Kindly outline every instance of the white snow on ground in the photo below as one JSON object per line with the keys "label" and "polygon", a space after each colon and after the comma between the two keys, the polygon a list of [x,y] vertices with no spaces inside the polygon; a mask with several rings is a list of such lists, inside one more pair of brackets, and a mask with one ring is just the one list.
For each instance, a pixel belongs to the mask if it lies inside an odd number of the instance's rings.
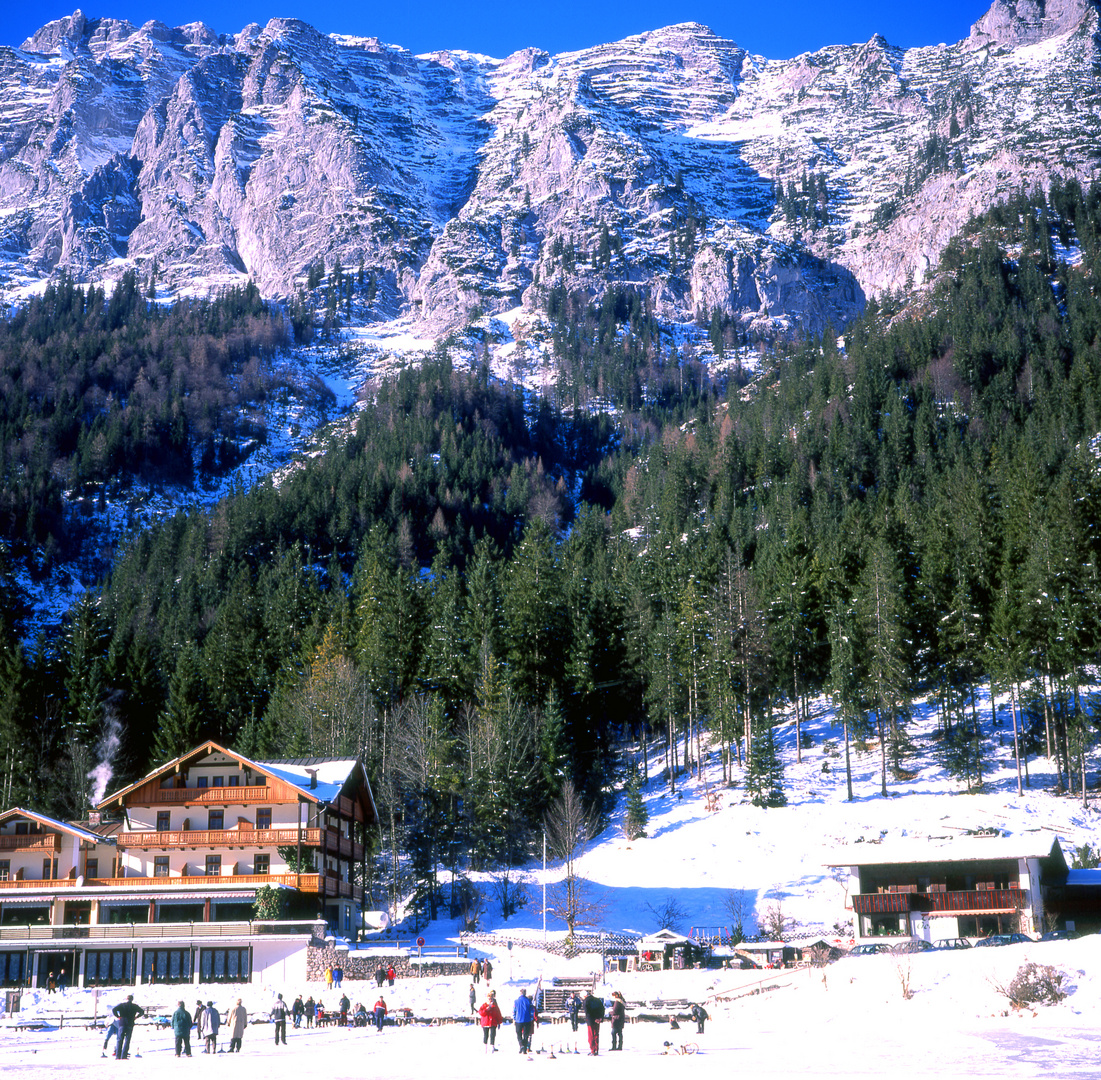
{"label": "white snow on ground", "polygon": [[[169,1014],[181,996],[191,1008],[197,995],[227,1011],[239,995],[259,1021],[246,1033],[242,1058],[203,1058],[210,1076],[265,1075],[268,1079],[448,1076],[457,1080],[514,1075],[517,1068],[554,1076],[576,1067],[595,1077],[632,1077],[691,1072],[779,1077],[939,1076],[1070,1077],[1101,1075],[1101,935],[1081,939],[958,952],[847,958],[827,967],[783,971],[697,970],[607,975],[601,991],[621,990],[628,1001],[703,1000],[712,1017],[705,1034],[652,1021],[628,1025],[623,1054],[608,1054],[606,1029],[601,1062],[568,1053],[575,1041],[567,1025],[544,1025],[536,1034],[533,1061],[519,1061],[510,1027],[499,1032],[499,1053],[487,1059],[477,1030],[465,1024],[414,1023],[404,1028],[291,1031],[288,1046],[276,1049],[266,1017],[276,993],[312,995],[333,1007],[340,996],[317,984],[133,987],[137,1000],[153,1015]],[[877,752],[854,753],[854,802],[845,802],[843,761],[826,741],[839,736],[824,700],[809,727],[814,742],[797,765],[790,728],[783,746],[789,807],[763,810],[745,804],[740,787],[723,787],[717,756],[709,752],[702,779],[683,780],[676,796],[655,775],[647,787],[648,837],[626,843],[621,811],[578,865],[606,906],[601,923],[607,929],[657,930],[652,908],[673,897],[685,913],[678,929],[731,923],[724,899],[736,889],[760,915],[777,899],[803,934],[845,922],[844,889],[824,863],[857,839],[946,836],[991,825],[1017,837],[1036,831],[1069,846],[1096,841],[1097,811],[1054,793],[1054,771],[1043,759],[1030,762],[1032,788],[1017,798],[1011,734],[989,726],[989,704],[978,701],[988,736],[985,792],[969,795],[938,766],[931,741],[935,720],[920,702],[914,727],[913,780],[889,783],[891,797],[879,797]],[[21,1013],[0,1017],[0,1056],[7,1077],[148,1075],[150,1065],[193,1075],[197,1062],[175,1061],[169,1033],[141,1026],[128,1064],[100,1059],[102,1035],[85,1026],[130,992],[118,990],[23,993]],[[484,920],[498,940],[472,946],[472,954],[493,957],[497,991],[507,1016],[519,989],[558,976],[596,974],[602,963],[594,953],[565,960],[540,950],[542,867],[527,867],[528,906],[506,923],[493,908],[491,875],[483,875],[489,909]],[[464,1018],[469,978],[404,978],[382,992],[390,1009],[409,1008],[417,1018]],[[1060,1005],[1017,1011],[998,990],[1028,960],[1062,971],[1068,996]],[[350,1000],[372,1007],[378,995],[373,983],[344,981]],[[455,941],[458,927],[441,921],[423,931],[432,946]],[[698,1043],[699,1058],[663,1057],[666,1043]],[[16,1021],[47,1021],[45,1031],[18,1031]],[[708,812],[704,792],[719,794],[720,809]]]}

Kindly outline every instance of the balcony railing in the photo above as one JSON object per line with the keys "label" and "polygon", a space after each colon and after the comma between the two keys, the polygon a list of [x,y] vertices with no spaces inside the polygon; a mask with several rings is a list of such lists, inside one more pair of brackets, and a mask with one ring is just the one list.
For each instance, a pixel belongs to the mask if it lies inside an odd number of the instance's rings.
{"label": "balcony railing", "polygon": [[166,788],[156,789],[152,796],[152,802],[177,804],[186,803],[229,805],[273,801],[273,792],[269,786],[228,786],[201,788]]}
{"label": "balcony railing", "polygon": [[[138,849],[183,847],[198,848],[256,847],[297,844],[300,832],[295,828],[266,829],[262,830],[229,828],[224,830],[144,831],[120,832],[117,837],[118,848]],[[303,846],[317,847],[321,842],[321,830],[317,828],[303,828],[300,833]]]}
{"label": "balcony railing", "polygon": [[15,834],[13,835],[0,835],[0,851],[60,851],[61,845],[61,838],[59,834]]}
{"label": "balcony railing", "polygon": [[854,894],[853,899],[853,910],[857,915],[900,914],[915,911],[941,913],[1006,910],[1023,908],[1027,902],[1027,893],[1019,888],[1009,888],[919,893],[915,891]]}
{"label": "balcony railing", "polygon": [[[221,886],[247,886],[282,885],[310,893],[319,893],[319,874],[299,874],[283,874],[221,875],[201,875],[83,879],[83,888],[138,888],[170,891],[186,888]],[[30,879],[0,881],[0,890],[34,890],[46,892],[58,890],[71,891],[80,887],[74,878]]]}

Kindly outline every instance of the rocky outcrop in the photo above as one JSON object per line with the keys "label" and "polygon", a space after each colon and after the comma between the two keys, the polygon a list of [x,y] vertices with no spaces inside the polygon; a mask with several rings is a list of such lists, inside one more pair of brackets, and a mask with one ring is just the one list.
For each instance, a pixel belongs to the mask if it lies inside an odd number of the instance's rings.
{"label": "rocky outcrop", "polygon": [[1060,173],[1093,179],[1101,135],[1096,0],[997,0],[963,43],[902,51],[880,37],[778,61],[759,57],[691,22],[557,57],[531,48],[500,61],[458,51],[416,56],[373,39],[325,35],[297,20],[279,19],[224,37],[199,24],[176,28],[73,15],[46,25],[18,50],[0,50],[0,258],[12,288],[63,268],[83,278],[156,264],[161,287],[199,289],[251,277],[267,295],[291,295],[321,266],[343,268],[344,299],[370,318],[412,311],[425,332],[444,333],[475,315],[539,307],[560,287],[598,298],[610,287],[645,295],[660,317],[682,321],[717,309],[746,326],[815,330],[843,324],[872,294],[921,280],[965,221],[999,197]]}

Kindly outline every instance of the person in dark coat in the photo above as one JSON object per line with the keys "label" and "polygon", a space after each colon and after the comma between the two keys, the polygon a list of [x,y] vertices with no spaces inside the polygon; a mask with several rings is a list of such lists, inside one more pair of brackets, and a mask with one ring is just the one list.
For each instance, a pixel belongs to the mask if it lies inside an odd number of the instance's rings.
{"label": "person in dark coat", "polygon": [[386,970],[380,965],[375,974],[375,976],[378,988],[382,989],[386,976]]}
{"label": "person in dark coat", "polygon": [[489,958],[486,958],[482,965],[482,974],[487,985],[492,979],[493,966]]}
{"label": "person in dark coat", "polygon": [[306,1025],[308,1029],[313,1027],[317,1009],[316,1003],[311,994],[307,999],[304,1005],[304,1012],[306,1019]]}
{"label": "person in dark coat", "polygon": [[590,1050],[590,1056],[598,1056],[599,1050],[599,1026],[605,1015],[605,1007],[603,1001],[591,991],[585,998],[582,1006],[586,1021],[588,1032],[588,1039]]}
{"label": "person in dark coat", "polygon": [[703,1034],[705,1022],[710,1016],[700,1003],[694,1003],[691,1009],[691,1014],[692,1018],[697,1024],[697,1033]]}
{"label": "person in dark coat", "polygon": [[190,1033],[193,1021],[191,1015],[186,1008],[184,1001],[180,999],[177,1010],[172,1015],[171,1024],[175,1040],[175,1056],[180,1057],[181,1053],[191,1058]]}
{"label": "person in dark coat", "polygon": [[626,1016],[625,1000],[620,992],[614,991],[612,997],[612,1002],[610,1018],[611,1022],[611,1051],[623,1051],[623,1032]]}
{"label": "person in dark coat", "polygon": [[520,1053],[530,1053],[534,1026],[535,1012],[532,999],[528,997],[527,988],[522,988],[519,996],[514,1003],[513,1019]]}
{"label": "person in dark coat", "polygon": [[271,1011],[271,1017],[275,1024],[275,1042],[277,1046],[282,1041],[283,1045],[286,1045],[286,1022],[290,1011],[286,1003],[283,999],[282,994],[278,994],[276,1002]]}
{"label": "person in dark coat", "polygon": [[583,1003],[581,998],[578,993],[575,991],[567,1003],[567,1014],[571,1024],[574,1037],[574,1052],[577,1053],[577,1034]]}
{"label": "person in dark coat", "polygon": [[126,1001],[116,1006],[113,1010],[113,1015],[121,1021],[121,1031],[117,1042],[116,1053],[116,1059],[128,1058],[131,1039],[135,1022],[141,1016],[145,1014],[144,1009],[134,1003],[132,994],[127,997]]}
{"label": "person in dark coat", "polygon": [[475,986],[472,984],[470,985],[468,997],[470,1008],[471,1015],[477,1015],[477,994]]}
{"label": "person in dark coat", "polygon": [[299,1028],[305,1011],[305,1008],[301,993],[296,998],[292,1005],[292,1014],[293,1026],[295,1029]]}

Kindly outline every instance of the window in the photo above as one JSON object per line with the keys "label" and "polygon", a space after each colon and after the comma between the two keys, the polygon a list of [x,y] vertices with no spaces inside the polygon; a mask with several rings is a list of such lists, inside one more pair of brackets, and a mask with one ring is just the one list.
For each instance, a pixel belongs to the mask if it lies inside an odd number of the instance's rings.
{"label": "window", "polygon": [[10,879],[10,860],[6,859],[0,861],[0,881],[6,881]]}
{"label": "window", "polygon": [[204,789],[208,788],[209,784],[209,778],[204,776],[197,777],[196,787],[200,789]]}
{"label": "window", "polygon": [[[49,880],[55,875],[50,873],[53,867],[53,863],[51,859],[47,858],[43,860],[42,880]],[[56,873],[56,869],[54,867],[54,873]]]}
{"label": "window", "polygon": [[171,830],[171,810],[157,811],[157,822],[156,827],[158,832],[166,832]]}
{"label": "window", "polygon": [[265,875],[269,873],[270,863],[270,854],[256,854],[254,858],[254,873],[259,875],[261,874]]}
{"label": "window", "polygon": [[214,776],[213,779],[213,786],[217,788],[225,786],[224,777],[220,776]]}
{"label": "window", "polygon": [[210,809],[208,813],[208,831],[220,831],[224,829],[224,809]]}
{"label": "window", "polygon": [[237,774],[229,777],[229,786],[234,787],[240,786],[240,778]]}
{"label": "window", "polygon": [[85,865],[85,877],[91,879],[98,878],[98,858],[86,858]]}
{"label": "window", "polygon": [[169,877],[169,856],[165,855],[159,855],[154,857],[154,877]]}
{"label": "window", "polygon": [[272,808],[258,808],[256,812],[256,828],[259,830],[270,830],[272,821]]}
{"label": "window", "polygon": [[27,835],[29,831],[29,822],[16,822],[15,831],[17,835]]}
{"label": "window", "polygon": [[221,872],[221,855],[215,854],[208,854],[206,857],[206,876],[220,876]]}

